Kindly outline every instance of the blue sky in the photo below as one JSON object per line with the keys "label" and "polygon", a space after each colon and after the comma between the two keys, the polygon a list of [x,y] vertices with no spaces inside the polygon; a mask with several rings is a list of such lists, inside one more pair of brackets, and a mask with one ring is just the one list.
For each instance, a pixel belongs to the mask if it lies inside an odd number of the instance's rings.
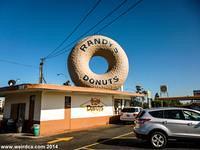
{"label": "blue sky", "polygon": [[[158,0],[144,0],[138,7],[101,32],[99,33],[115,39],[124,49],[128,55],[130,66],[129,75],[125,84],[125,90],[132,91],[135,89],[135,85],[140,84],[145,88],[151,90],[154,94],[159,91],[160,84],[167,84],[169,88],[169,96],[182,95],[191,95],[194,89],[200,89],[200,9],[200,2],[197,0],[168,0],[164,1]],[[47,55],[62,42],[67,35],[71,32],[73,28],[94,4],[95,0],[25,0],[0,0],[0,59],[12,60],[24,64],[29,64],[36,67],[27,67],[6,63],[0,61],[1,74],[0,77],[0,86],[6,86],[9,79],[20,79],[19,83],[38,83],[38,71],[39,59]],[[68,54],[66,53],[57,57],[47,60],[44,67],[45,77],[48,83],[59,84],[70,78],[68,72],[66,63]],[[68,41],[65,46],[74,40],[98,21],[113,8],[123,1],[119,0],[103,0],[100,4],[88,19]],[[106,70],[107,64],[101,59],[92,60],[91,67],[98,72],[102,72]],[[122,11],[136,1],[130,0],[125,5],[104,23],[105,24],[114,17],[115,17]],[[58,73],[63,73],[67,76],[57,76]],[[93,32],[87,35],[93,34]]]}

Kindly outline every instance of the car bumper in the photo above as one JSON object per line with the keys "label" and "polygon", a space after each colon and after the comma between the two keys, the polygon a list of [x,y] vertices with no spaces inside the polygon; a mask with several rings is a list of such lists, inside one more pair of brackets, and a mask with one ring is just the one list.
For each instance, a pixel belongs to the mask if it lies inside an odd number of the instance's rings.
{"label": "car bumper", "polygon": [[148,134],[147,134],[143,131],[139,129],[141,128],[137,128],[135,127],[134,126],[133,131],[135,134],[137,138],[143,139],[147,139],[148,138]]}
{"label": "car bumper", "polygon": [[128,118],[120,116],[120,120],[123,121],[134,121],[136,119],[134,118]]}

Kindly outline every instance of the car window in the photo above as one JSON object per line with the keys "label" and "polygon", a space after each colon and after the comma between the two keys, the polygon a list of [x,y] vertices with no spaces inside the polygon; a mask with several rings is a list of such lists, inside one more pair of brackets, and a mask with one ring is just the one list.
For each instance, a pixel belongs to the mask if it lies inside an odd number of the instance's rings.
{"label": "car window", "polygon": [[139,112],[139,108],[135,108],[135,112]]}
{"label": "car window", "polygon": [[164,115],[162,110],[158,110],[160,111],[153,111],[149,112],[150,115],[156,118],[163,118],[163,114]]}
{"label": "car window", "polygon": [[198,121],[200,121],[200,114],[192,111],[184,110],[183,111],[183,115],[184,113],[185,120]]}
{"label": "car window", "polygon": [[138,114],[136,118],[141,118],[145,113],[144,109],[143,111],[142,111]]}
{"label": "car window", "polygon": [[122,112],[137,112],[137,109],[135,108],[124,108],[123,107]]}
{"label": "car window", "polygon": [[183,115],[182,110],[164,110],[164,118],[169,119],[175,119],[184,120],[184,116]]}

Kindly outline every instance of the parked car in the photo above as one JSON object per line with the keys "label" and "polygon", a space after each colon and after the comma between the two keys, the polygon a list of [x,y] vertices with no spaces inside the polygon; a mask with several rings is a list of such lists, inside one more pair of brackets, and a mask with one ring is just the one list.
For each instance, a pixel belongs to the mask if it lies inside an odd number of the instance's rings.
{"label": "parked car", "polygon": [[122,121],[134,121],[134,120],[139,113],[142,109],[141,107],[127,107],[123,108],[121,112],[120,119]]}
{"label": "parked car", "polygon": [[134,131],[137,137],[143,139],[149,140],[149,141],[153,147],[154,148],[160,149],[165,147],[166,146],[169,139],[180,139],[184,138],[184,140],[189,138],[194,140],[195,139],[200,140],[200,112],[195,110],[183,108],[155,108],[157,109],[152,109],[144,110],[140,113],[138,115],[136,119],[134,127]]}

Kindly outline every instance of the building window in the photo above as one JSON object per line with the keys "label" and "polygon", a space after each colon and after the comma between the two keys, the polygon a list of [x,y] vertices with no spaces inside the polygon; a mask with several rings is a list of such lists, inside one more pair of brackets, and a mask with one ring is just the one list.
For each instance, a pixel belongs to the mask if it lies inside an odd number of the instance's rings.
{"label": "building window", "polygon": [[131,102],[130,100],[124,100],[124,107],[130,107],[131,105],[130,106]]}
{"label": "building window", "polygon": [[65,96],[65,108],[71,108],[71,97],[69,96]]}
{"label": "building window", "polygon": [[122,100],[120,99],[114,99],[114,114],[118,115],[119,114],[121,113],[122,105]]}

